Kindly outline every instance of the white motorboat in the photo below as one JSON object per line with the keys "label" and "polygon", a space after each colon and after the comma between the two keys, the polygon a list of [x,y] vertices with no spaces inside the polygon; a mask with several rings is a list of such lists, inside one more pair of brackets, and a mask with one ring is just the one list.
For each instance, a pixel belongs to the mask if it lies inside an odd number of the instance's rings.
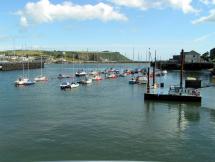
{"label": "white motorboat", "polygon": [[70,84],[71,89],[72,88],[76,88],[79,87],[79,84],[74,82]]}

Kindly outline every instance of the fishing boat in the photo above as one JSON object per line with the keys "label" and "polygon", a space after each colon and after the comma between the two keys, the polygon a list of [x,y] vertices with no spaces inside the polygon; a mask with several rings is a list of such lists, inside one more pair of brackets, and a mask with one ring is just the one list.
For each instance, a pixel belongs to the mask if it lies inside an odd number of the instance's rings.
{"label": "fishing boat", "polygon": [[42,62],[43,64],[42,59],[42,55],[41,58],[41,72],[40,76],[38,76],[35,78],[34,79],[35,82],[39,82],[48,81],[48,78],[45,76],[43,76],[43,71]]}

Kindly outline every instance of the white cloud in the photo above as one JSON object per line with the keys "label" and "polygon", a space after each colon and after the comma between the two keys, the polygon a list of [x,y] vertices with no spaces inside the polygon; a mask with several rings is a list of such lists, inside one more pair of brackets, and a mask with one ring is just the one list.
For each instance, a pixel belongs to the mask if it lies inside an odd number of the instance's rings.
{"label": "white cloud", "polygon": [[59,4],[54,4],[52,3],[48,0],[40,0],[37,2],[29,2],[25,5],[24,9],[18,11],[17,13],[20,17],[20,22],[22,26],[26,27],[32,24],[38,24],[51,22],[65,20],[69,19],[82,20],[88,20],[97,19],[103,21],[120,20],[121,21],[127,20],[127,17],[114,9],[112,6],[104,3],[99,3],[95,5],[85,4],[87,5],[77,5],[67,1]]}
{"label": "white cloud", "polygon": [[195,13],[199,11],[193,7],[192,4],[192,0],[110,0],[114,3],[118,5],[137,8],[143,9],[156,8],[163,8],[170,7],[175,9],[179,9],[183,11],[185,13]]}
{"label": "white cloud", "polygon": [[203,42],[210,38],[210,37],[214,36],[215,32],[208,34],[202,36],[195,39],[194,38],[194,42],[198,43],[199,42]]}
{"label": "white cloud", "polygon": [[215,4],[215,0],[201,0],[199,1],[206,5],[213,4]]}
{"label": "white cloud", "polygon": [[206,16],[200,17],[200,18],[193,21],[191,22],[194,24],[198,24],[206,22],[215,22],[215,9],[211,10],[210,11],[210,12],[208,16]]}

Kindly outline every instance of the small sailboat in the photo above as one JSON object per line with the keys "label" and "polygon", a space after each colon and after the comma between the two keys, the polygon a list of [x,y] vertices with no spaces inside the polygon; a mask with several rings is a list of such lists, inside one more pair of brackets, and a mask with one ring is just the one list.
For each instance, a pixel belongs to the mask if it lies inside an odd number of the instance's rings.
{"label": "small sailboat", "polygon": [[72,78],[71,77],[71,76],[67,74],[64,74],[63,71],[63,64],[65,63],[62,63],[66,61],[62,58],[64,58],[64,53],[65,55],[64,51],[62,54],[61,65],[61,72],[62,73],[58,74],[57,78],[60,79]]}
{"label": "small sailboat", "polygon": [[43,76],[42,61],[42,55],[41,57],[41,72],[40,76],[39,76],[35,78],[34,79],[35,82],[39,82],[48,81],[48,78],[45,76]]}
{"label": "small sailboat", "polygon": [[74,70],[75,66],[74,68],[74,56],[72,57],[73,61],[72,59],[73,63],[73,75],[72,80],[73,80],[71,84],[70,85],[71,88],[75,88],[79,87],[79,82],[78,84],[75,80],[75,76],[74,72],[75,74]]}
{"label": "small sailboat", "polygon": [[36,82],[32,81],[28,78],[29,76],[29,61],[28,64],[28,77],[24,77],[24,62],[23,65],[23,76],[18,78],[15,82],[15,86],[28,86],[36,84],[34,83]]}

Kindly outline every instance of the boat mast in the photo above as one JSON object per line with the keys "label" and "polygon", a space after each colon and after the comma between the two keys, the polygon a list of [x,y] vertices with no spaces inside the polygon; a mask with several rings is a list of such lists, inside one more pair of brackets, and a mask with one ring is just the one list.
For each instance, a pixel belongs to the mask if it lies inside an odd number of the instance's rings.
{"label": "boat mast", "polygon": [[156,49],[155,51],[155,61],[153,67],[153,86],[155,86],[155,74],[156,62]]}
{"label": "boat mast", "polygon": [[147,92],[149,95],[150,91],[150,67],[148,67],[147,76]]}
{"label": "boat mast", "polygon": [[42,53],[41,56],[41,76],[43,76],[42,65]]}
{"label": "boat mast", "polygon": [[73,68],[73,76],[72,77],[74,83],[75,72],[74,74],[74,53],[72,56]]}
{"label": "boat mast", "polygon": [[180,87],[182,90],[183,86],[183,77],[184,63],[184,50],[182,49],[180,58],[181,64],[180,77]]}
{"label": "boat mast", "polygon": [[24,78],[24,59],[22,62],[23,69],[23,73],[22,77]]}

